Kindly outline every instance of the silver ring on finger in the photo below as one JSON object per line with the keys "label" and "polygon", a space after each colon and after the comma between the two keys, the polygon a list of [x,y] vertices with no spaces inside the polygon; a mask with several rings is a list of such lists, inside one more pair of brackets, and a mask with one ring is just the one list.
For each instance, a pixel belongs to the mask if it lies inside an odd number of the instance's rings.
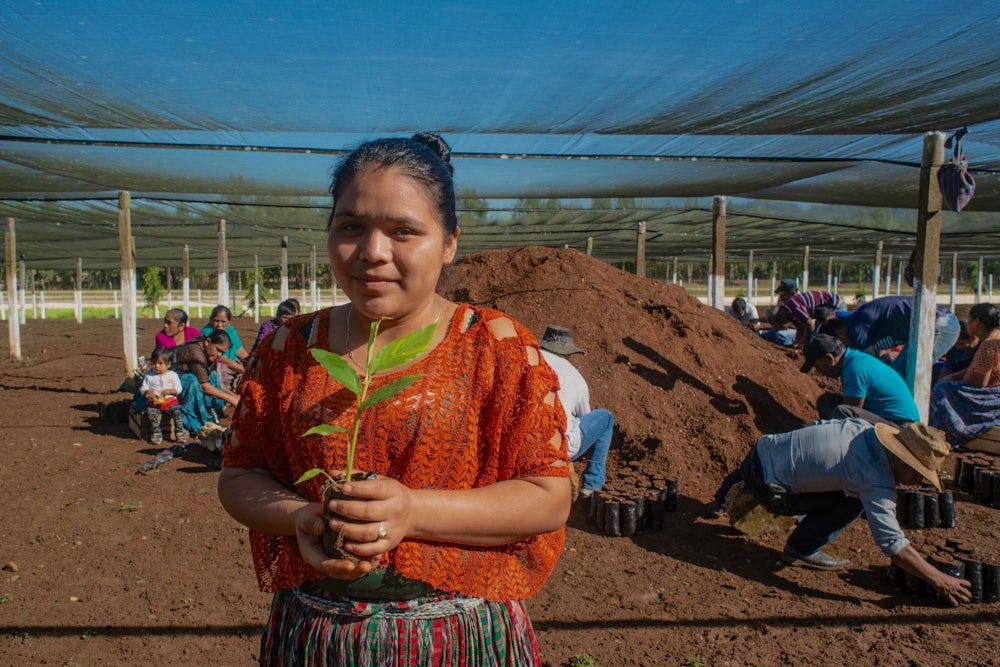
{"label": "silver ring on finger", "polygon": [[387,539],[387,532],[384,520],[378,523],[378,539],[381,540]]}

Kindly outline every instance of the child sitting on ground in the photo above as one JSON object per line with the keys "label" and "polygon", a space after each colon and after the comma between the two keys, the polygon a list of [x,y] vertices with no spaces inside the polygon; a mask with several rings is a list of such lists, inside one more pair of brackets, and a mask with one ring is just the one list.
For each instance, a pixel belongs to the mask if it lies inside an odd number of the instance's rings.
{"label": "child sitting on ground", "polygon": [[174,371],[170,370],[172,359],[171,351],[164,347],[156,347],[150,355],[151,368],[144,376],[140,392],[147,400],[147,414],[149,418],[151,431],[150,440],[153,445],[162,443],[163,437],[160,423],[163,411],[169,414],[174,426],[174,441],[181,442],[187,440],[188,434],[184,426],[178,398],[182,390],[180,378]]}

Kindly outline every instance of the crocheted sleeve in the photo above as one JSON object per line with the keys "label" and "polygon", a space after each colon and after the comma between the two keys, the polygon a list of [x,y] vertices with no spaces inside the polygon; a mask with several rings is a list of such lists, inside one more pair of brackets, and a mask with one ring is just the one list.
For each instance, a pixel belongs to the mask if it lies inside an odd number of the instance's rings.
{"label": "crocheted sleeve", "polygon": [[994,386],[1000,383],[1000,339],[986,339],[980,344],[975,353],[971,364],[969,370],[975,372],[985,374],[988,386]]}

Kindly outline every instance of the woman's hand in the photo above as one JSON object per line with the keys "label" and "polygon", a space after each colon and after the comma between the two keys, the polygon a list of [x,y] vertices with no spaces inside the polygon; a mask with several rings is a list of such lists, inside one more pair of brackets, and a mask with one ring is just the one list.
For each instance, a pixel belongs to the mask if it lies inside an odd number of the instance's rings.
{"label": "woman's hand", "polygon": [[332,511],[353,521],[343,521],[335,518],[329,522],[334,530],[343,530],[345,545],[345,550],[361,558],[375,558],[397,546],[409,533],[412,513],[412,491],[398,481],[385,477],[379,477],[373,480],[353,481],[343,486],[341,490],[344,495],[355,496],[360,500],[335,500],[330,503]]}
{"label": "woman's hand", "polygon": [[[321,503],[310,503],[296,512],[295,519],[296,536],[300,551],[306,563],[329,578],[348,580],[355,579],[371,572],[378,565],[379,556],[361,559],[356,563],[350,560],[341,558],[330,558],[324,550],[322,537],[326,529]],[[340,530],[334,526],[333,530]]]}

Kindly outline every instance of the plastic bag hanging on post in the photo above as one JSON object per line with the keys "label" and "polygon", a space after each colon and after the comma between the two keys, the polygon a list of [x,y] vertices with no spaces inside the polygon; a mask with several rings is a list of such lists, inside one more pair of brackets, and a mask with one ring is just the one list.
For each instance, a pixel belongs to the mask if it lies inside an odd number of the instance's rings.
{"label": "plastic bag hanging on post", "polygon": [[967,128],[963,127],[946,140],[945,148],[953,148],[953,154],[951,162],[944,165],[938,170],[938,181],[943,200],[944,208],[957,212],[965,208],[974,195],[975,183],[972,175],[968,173],[968,161],[961,149],[961,140],[968,132]]}

